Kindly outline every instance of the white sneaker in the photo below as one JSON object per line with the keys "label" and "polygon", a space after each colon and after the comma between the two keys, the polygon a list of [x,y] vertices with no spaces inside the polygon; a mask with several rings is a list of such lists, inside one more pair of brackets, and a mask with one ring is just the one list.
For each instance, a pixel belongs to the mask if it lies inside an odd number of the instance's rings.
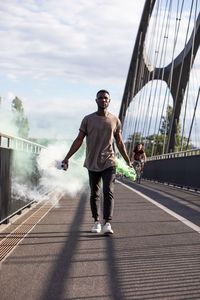
{"label": "white sneaker", "polygon": [[113,234],[114,232],[111,227],[111,225],[108,221],[103,227],[103,233],[106,234]]}
{"label": "white sneaker", "polygon": [[92,227],[91,232],[94,233],[100,233],[101,231],[101,225],[99,221],[96,221]]}

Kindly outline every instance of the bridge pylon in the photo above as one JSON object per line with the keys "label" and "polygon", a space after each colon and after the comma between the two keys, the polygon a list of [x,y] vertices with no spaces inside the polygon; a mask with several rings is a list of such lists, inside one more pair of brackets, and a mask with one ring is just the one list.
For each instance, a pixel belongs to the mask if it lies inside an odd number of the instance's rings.
{"label": "bridge pylon", "polygon": [[173,100],[173,111],[169,126],[169,131],[168,142],[166,148],[166,152],[174,152],[177,130],[177,125],[179,121],[182,105],[187,85],[189,81],[190,72],[198,50],[200,42],[200,12],[197,18],[195,26],[186,45],[179,55],[169,64],[167,66],[160,68],[152,68],[152,65],[148,61],[144,49],[145,40],[149,23],[156,0],[150,1],[146,0],[143,11],[139,27],[133,52],[128,73],[123,96],[119,113],[119,117],[123,125],[128,107],[139,91],[149,82],[153,80],[162,80],[166,82]]}

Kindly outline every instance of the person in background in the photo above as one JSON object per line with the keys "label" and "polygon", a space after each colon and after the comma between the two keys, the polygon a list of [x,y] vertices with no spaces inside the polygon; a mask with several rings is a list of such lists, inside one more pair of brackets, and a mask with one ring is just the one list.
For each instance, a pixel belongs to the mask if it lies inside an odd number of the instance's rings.
{"label": "person in background", "polygon": [[80,126],[78,135],[72,144],[62,163],[63,163],[64,169],[68,169],[69,159],[80,147],[85,137],[86,137],[86,156],[84,165],[88,170],[90,190],[90,205],[93,219],[95,220],[91,230],[94,233],[100,233],[102,229],[99,217],[99,207],[101,179],[103,183],[103,220],[104,218],[103,231],[104,234],[113,234],[113,230],[111,226],[111,221],[113,216],[114,202],[114,194],[115,171],[116,167],[115,158],[115,153],[113,147],[113,141],[115,140],[117,148],[122,156],[130,167],[132,166],[122,139],[121,130],[121,123],[118,117],[112,114],[107,110],[110,103],[110,93],[106,90],[99,90],[96,95],[97,111],[94,112],[84,117]]}
{"label": "person in background", "polygon": [[144,148],[144,144],[142,143],[137,143],[134,149],[132,154],[131,161],[131,162],[134,167],[134,164],[141,163],[141,170],[143,173],[144,167],[144,165],[146,161],[146,154]]}

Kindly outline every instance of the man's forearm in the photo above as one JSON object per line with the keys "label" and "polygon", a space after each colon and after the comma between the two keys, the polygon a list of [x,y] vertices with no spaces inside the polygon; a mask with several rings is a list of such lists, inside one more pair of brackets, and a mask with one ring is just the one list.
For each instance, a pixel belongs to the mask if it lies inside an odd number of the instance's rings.
{"label": "man's forearm", "polygon": [[78,139],[75,139],[70,149],[66,155],[64,160],[68,160],[80,147],[82,145],[82,141]]}
{"label": "man's forearm", "polygon": [[127,163],[129,166],[131,164],[130,159],[128,155],[125,147],[124,144],[120,143],[117,143],[117,147],[120,153],[124,159]]}

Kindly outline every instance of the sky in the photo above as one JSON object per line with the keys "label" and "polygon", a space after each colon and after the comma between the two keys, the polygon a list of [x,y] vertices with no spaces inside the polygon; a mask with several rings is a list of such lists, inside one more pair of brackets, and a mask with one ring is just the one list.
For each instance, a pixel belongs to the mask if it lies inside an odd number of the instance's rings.
{"label": "sky", "polygon": [[103,88],[110,92],[111,98],[110,111],[118,116],[132,53],[145,0],[136,1],[124,0],[95,0],[91,1],[85,0],[8,0],[0,2],[0,39],[1,43],[0,52],[0,93],[3,105],[8,106],[16,95],[23,103],[25,114],[28,118],[30,129],[29,137],[67,139],[72,139],[76,137],[82,118],[86,115],[96,110],[95,96],[97,91]]}

